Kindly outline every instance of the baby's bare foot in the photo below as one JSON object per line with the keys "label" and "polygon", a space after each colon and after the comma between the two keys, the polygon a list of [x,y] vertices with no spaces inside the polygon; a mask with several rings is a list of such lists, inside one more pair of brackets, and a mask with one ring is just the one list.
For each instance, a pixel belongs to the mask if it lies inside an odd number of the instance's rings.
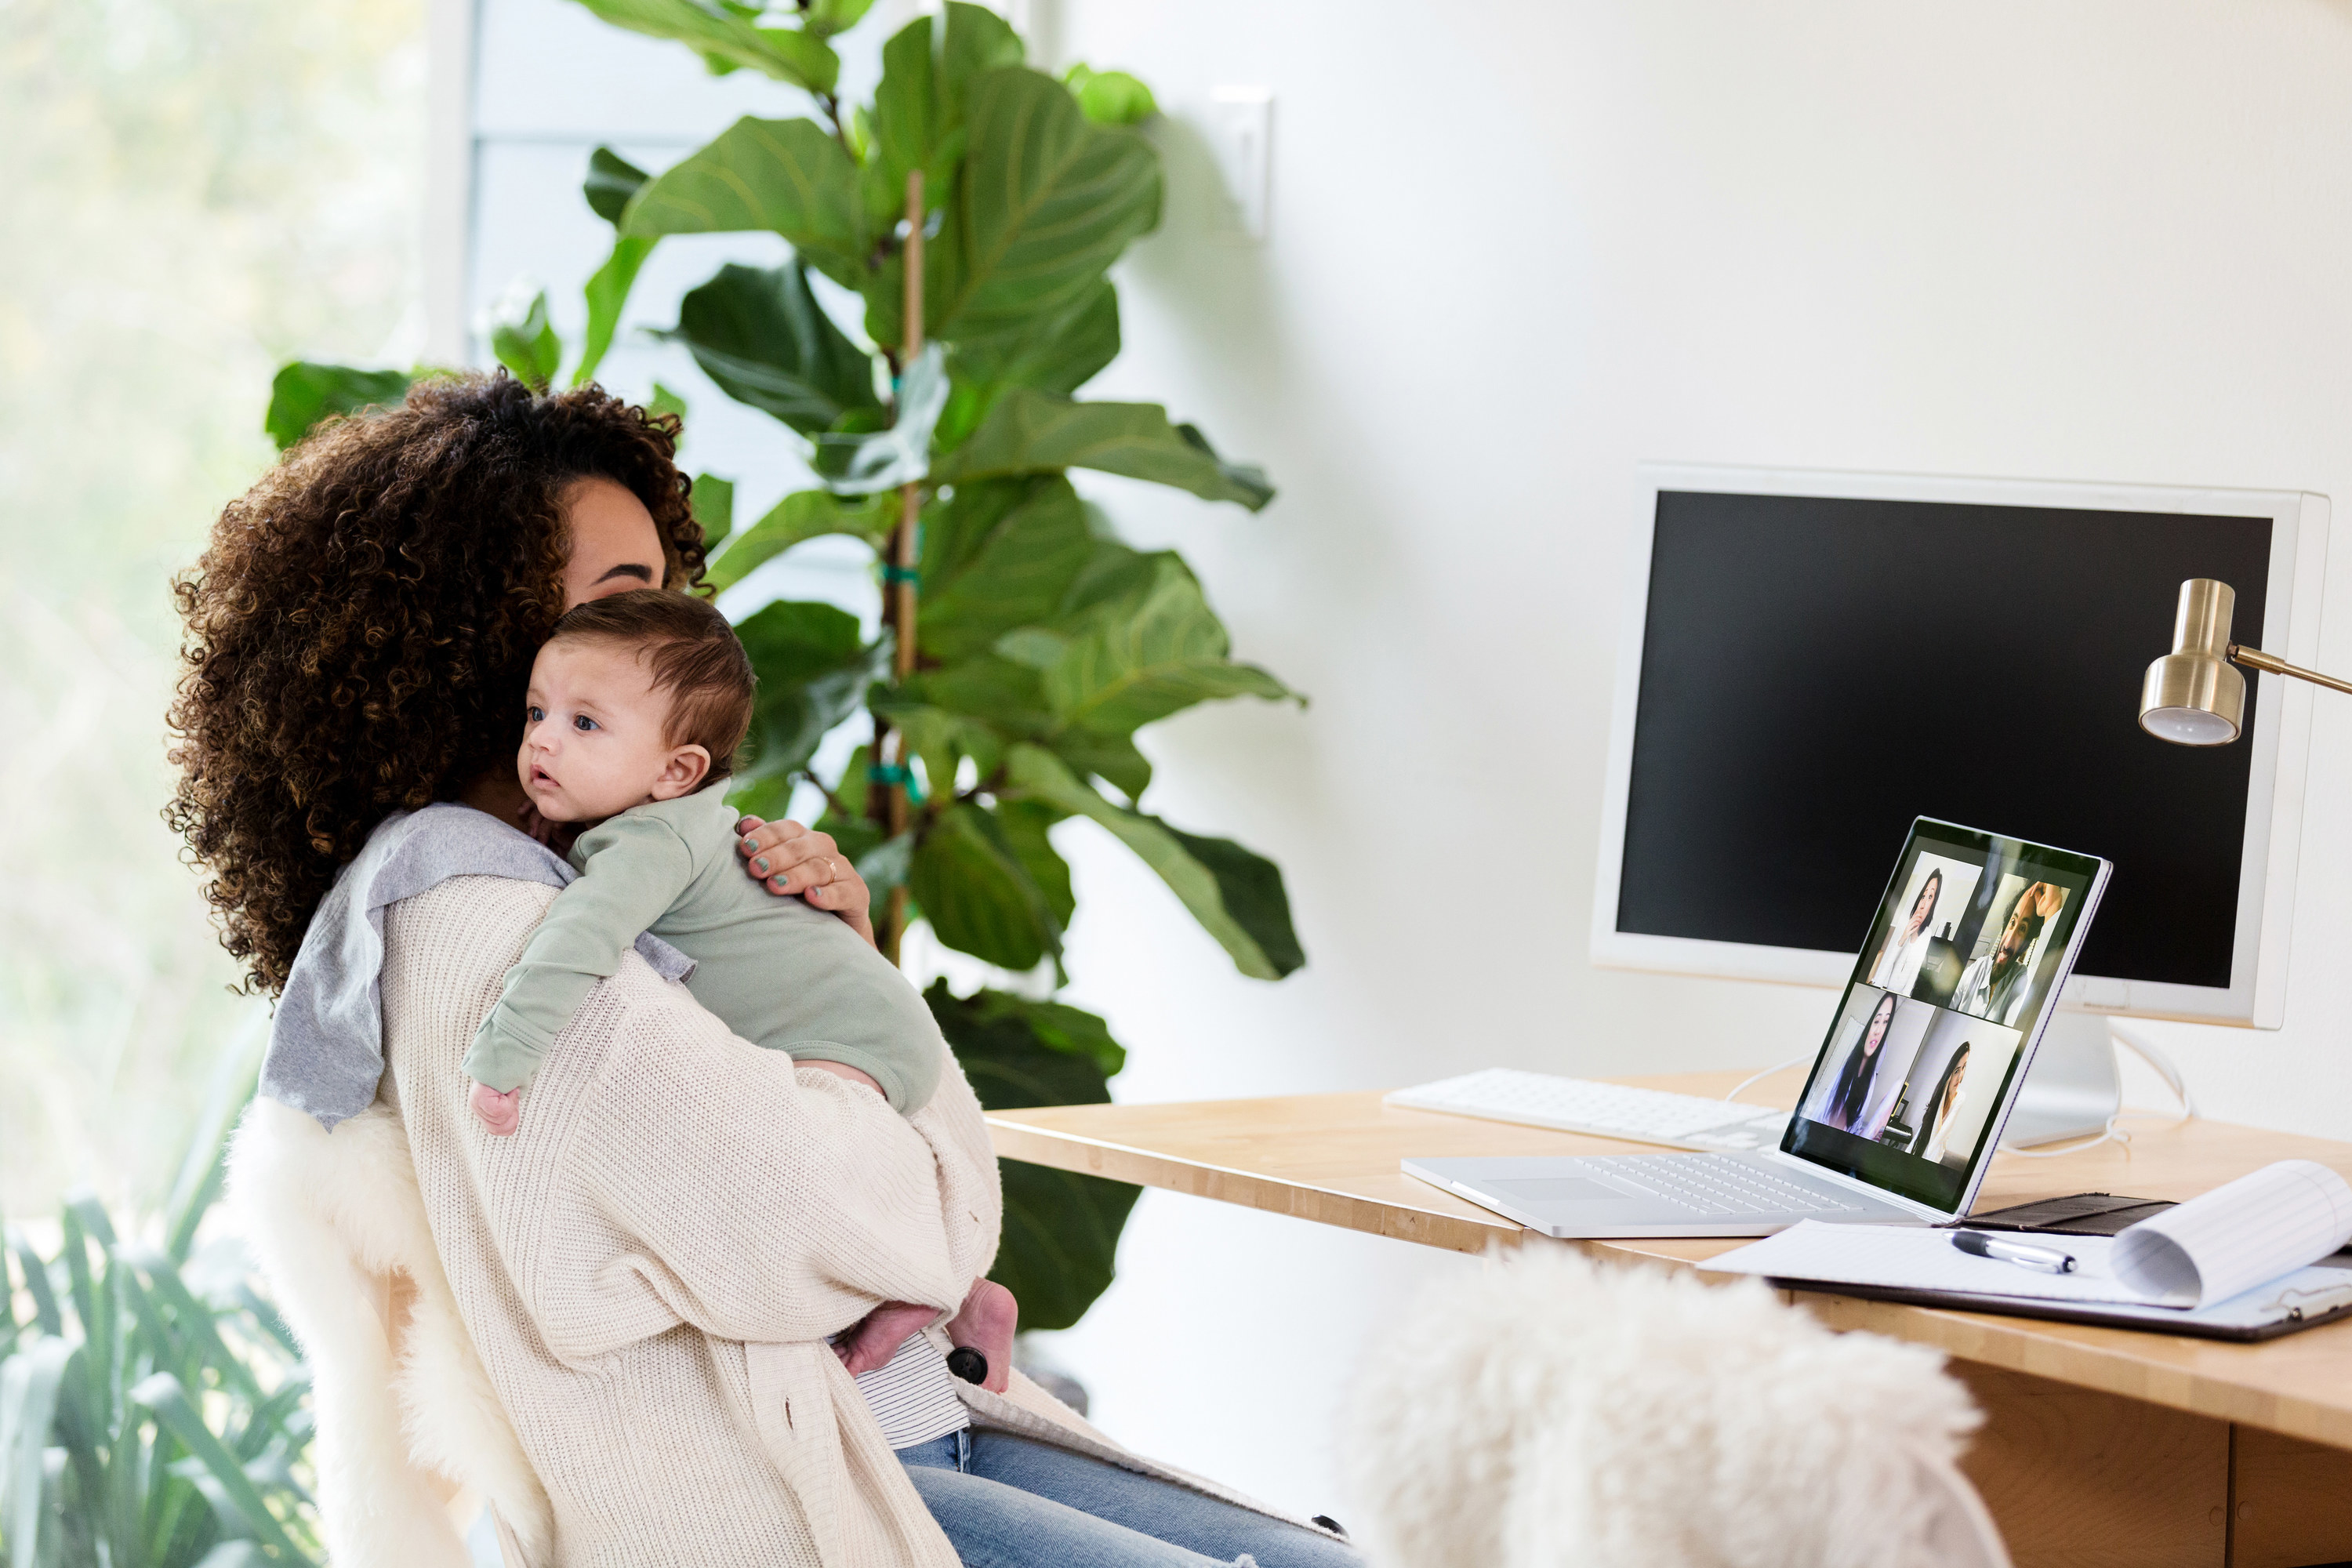
{"label": "baby's bare foot", "polygon": [[1013,1364],[1013,1343],[1017,1326],[1018,1309],[1016,1300],[1007,1288],[984,1279],[974,1283],[957,1316],[947,1325],[950,1338],[954,1346],[978,1351],[987,1363],[980,1384],[992,1392],[1005,1392]]}
{"label": "baby's bare foot", "polygon": [[890,1361],[906,1340],[929,1324],[939,1315],[935,1308],[901,1302],[886,1302],[877,1308],[835,1344],[835,1352],[853,1376],[880,1368]]}
{"label": "baby's bare foot", "polygon": [[519,1090],[502,1093],[477,1081],[472,1087],[469,1100],[472,1110],[488,1131],[494,1136],[508,1136],[514,1134],[519,1123]]}

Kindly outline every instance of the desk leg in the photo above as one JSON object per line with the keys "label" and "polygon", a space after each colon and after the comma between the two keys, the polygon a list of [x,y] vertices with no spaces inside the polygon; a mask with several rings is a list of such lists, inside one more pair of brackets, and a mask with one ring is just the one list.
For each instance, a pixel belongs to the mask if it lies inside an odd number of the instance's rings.
{"label": "desk leg", "polygon": [[2352,1561],[2352,1454],[2244,1426],[2233,1430],[2231,1568],[2299,1568]]}
{"label": "desk leg", "polygon": [[1948,1369],[1968,1385],[1987,1416],[1962,1467],[1981,1493],[2019,1568],[2222,1568],[2227,1561],[2231,1437],[2227,1423],[1990,1366],[1954,1360]]}

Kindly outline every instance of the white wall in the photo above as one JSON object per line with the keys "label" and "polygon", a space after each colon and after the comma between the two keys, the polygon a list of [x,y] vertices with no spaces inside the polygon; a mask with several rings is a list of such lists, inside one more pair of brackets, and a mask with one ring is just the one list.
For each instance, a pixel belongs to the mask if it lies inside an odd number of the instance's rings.
{"label": "white wall", "polygon": [[[1072,999],[1106,1012],[1134,1054],[1119,1096],[1142,1100],[1375,1088],[1493,1062],[1600,1074],[1763,1063],[1811,1048],[1832,1005],[1827,993],[1598,971],[1584,959],[1622,555],[1640,459],[2314,489],[2352,505],[2352,8],[2305,0],[2263,4],[1528,3],[1441,7],[1413,0],[1036,0],[1060,57],[1137,70],[1161,97],[1168,220],[1125,267],[1126,353],[1091,392],[1160,400],[1274,474],[1284,495],[1258,518],[1114,480],[1094,486],[1137,542],[1181,544],[1234,628],[1237,648],[1314,696],[1307,713],[1242,704],[1181,716],[1145,739],[1163,772],[1150,805],[1182,826],[1233,835],[1281,861],[1311,966],[1278,987],[1241,980],[1146,872],[1073,827],[1082,910],[1071,944]],[[1347,1516],[1330,1462],[1335,1407],[1358,1345],[1412,1281],[1460,1265],[1433,1254],[1166,1194],[1146,1194],[1109,1298],[1058,1345],[1118,1435],[1276,1499]],[[2210,1114],[2352,1137],[2352,1069],[2342,1048],[2352,913],[2342,815],[2352,703],[2317,708],[2287,1026],[2278,1033],[2162,1027]],[[485,146],[486,193],[502,163],[585,155],[580,128],[699,135],[730,117],[669,50],[608,37],[593,47],[658,78],[676,119],[641,113],[638,76],[604,74],[592,95],[499,52],[499,29],[553,16],[574,41],[594,31],[545,0],[489,0],[482,86],[510,130],[558,138]],[[1201,124],[1214,86],[1275,91],[1272,230],[1262,247],[1214,243]],[[477,259],[540,255],[543,241],[505,201],[482,206]],[[2324,635],[2323,665],[2352,668],[2352,618]],[[2340,603],[2352,548],[2331,565]]]}

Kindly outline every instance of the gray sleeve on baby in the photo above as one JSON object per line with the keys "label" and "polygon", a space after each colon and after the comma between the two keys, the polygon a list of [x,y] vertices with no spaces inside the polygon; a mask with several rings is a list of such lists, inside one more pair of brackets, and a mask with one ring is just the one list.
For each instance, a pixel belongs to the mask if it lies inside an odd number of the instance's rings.
{"label": "gray sleeve on baby", "polygon": [[582,875],[558,895],[504,983],[499,1001],[479,1026],[462,1067],[468,1077],[503,1093],[522,1087],[597,981],[612,974],[633,942],[676,902],[694,875],[693,857],[679,833],[656,816],[632,811],[612,817],[581,837],[574,859],[584,860]]}

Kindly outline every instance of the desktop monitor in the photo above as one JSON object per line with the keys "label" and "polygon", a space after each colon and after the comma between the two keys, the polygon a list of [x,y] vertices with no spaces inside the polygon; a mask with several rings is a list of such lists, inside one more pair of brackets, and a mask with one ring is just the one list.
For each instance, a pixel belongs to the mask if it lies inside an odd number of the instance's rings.
{"label": "desktop monitor", "polygon": [[1845,980],[1884,889],[1886,865],[1916,816],[1939,818],[2105,858],[2114,879],[2061,999],[2076,1009],[2276,1028],[2282,1017],[2310,706],[2307,688],[2261,679],[2249,731],[2237,745],[2193,750],[2155,741],[2136,721],[2141,673],[2168,647],[2172,611],[2183,579],[2217,577],[2237,589],[2237,638],[2307,665],[2315,650],[2327,503],[2306,494],[1650,466],[1643,468],[1617,683],[1591,948],[1601,964],[1832,986]]}

